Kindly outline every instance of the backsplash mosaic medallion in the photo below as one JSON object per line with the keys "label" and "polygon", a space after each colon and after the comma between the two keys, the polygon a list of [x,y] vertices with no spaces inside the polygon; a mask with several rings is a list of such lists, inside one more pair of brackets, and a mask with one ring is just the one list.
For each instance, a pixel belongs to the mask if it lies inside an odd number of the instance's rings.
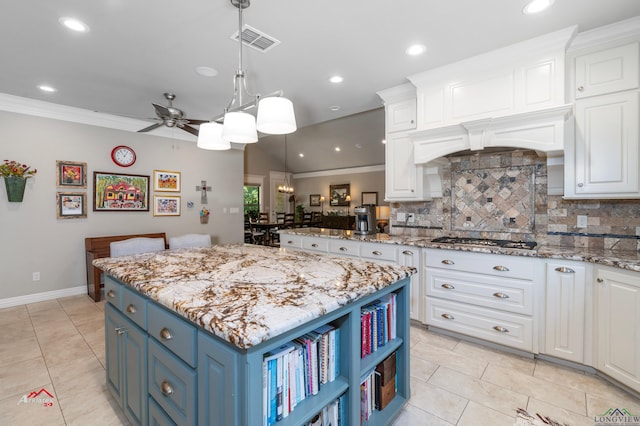
{"label": "backsplash mosaic medallion", "polygon": [[483,168],[464,170],[456,170],[452,167],[452,191],[451,229],[461,231],[480,231],[530,233],[534,231],[535,208],[534,210],[535,180],[534,166],[526,166]]}

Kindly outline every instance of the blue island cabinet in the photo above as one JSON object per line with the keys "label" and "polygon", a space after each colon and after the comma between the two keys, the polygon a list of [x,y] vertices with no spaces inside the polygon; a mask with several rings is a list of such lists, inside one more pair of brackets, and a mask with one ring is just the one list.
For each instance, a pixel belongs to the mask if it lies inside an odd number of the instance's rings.
{"label": "blue island cabinet", "polygon": [[[339,375],[335,380],[321,386],[318,393],[302,401],[283,419],[276,422],[276,426],[298,426],[306,424],[327,405],[340,398],[343,405],[340,411],[344,417],[342,424],[350,426],[360,424],[360,384],[373,369],[391,354],[396,353],[396,395],[382,411],[374,411],[364,424],[370,426],[388,425],[398,414],[410,396],[409,381],[409,335],[410,279],[406,278],[295,328],[247,349],[240,348],[214,335],[137,292],[149,306],[129,308],[129,304],[118,302],[119,295],[135,291],[112,277],[107,277],[105,287],[109,303],[119,308],[120,312],[106,305],[107,364],[112,366],[113,358],[122,357],[112,349],[121,323],[113,323],[111,315],[122,316],[121,320],[127,321],[127,309],[148,315],[148,322],[139,320],[143,327],[130,324],[138,332],[146,331],[147,335],[140,358],[146,357],[146,365],[140,366],[130,362],[119,365],[119,377],[148,377],[148,393],[146,401],[139,404],[143,411],[138,417],[128,416],[133,424],[231,426],[265,426],[263,402],[263,358],[265,354],[325,324],[339,328]],[[391,292],[396,293],[396,338],[361,359],[361,308]],[[146,392],[147,387],[140,382],[140,391]],[[119,401],[124,410],[128,411],[120,396]],[[107,381],[111,381],[109,367]]]}

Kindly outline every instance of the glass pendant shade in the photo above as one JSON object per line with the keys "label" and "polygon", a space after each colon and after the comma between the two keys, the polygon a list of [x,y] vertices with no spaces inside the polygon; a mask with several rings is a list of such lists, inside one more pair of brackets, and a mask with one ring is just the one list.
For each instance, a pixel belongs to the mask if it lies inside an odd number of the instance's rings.
{"label": "glass pendant shade", "polygon": [[230,142],[222,139],[223,125],[216,122],[210,122],[200,124],[197,145],[200,148],[210,150],[227,150],[231,148]]}
{"label": "glass pendant shade", "polygon": [[227,112],[224,117],[224,123],[222,135],[222,139],[229,142],[244,143],[254,143],[258,141],[256,126],[256,121],[254,116],[250,114],[238,111],[239,112]]}
{"label": "glass pendant shade", "polygon": [[286,134],[293,133],[297,128],[292,101],[283,97],[267,97],[260,99],[258,104],[257,123],[257,130],[263,133],[270,134]]}

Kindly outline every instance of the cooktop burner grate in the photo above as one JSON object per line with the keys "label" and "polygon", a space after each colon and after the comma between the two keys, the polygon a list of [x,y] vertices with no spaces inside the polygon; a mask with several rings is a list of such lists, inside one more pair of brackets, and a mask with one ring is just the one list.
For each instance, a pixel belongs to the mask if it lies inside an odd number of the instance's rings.
{"label": "cooktop burner grate", "polygon": [[535,248],[537,244],[536,242],[522,241],[499,240],[495,239],[470,238],[458,237],[440,237],[432,240],[432,242],[437,243],[481,246],[507,248],[526,249],[531,250]]}

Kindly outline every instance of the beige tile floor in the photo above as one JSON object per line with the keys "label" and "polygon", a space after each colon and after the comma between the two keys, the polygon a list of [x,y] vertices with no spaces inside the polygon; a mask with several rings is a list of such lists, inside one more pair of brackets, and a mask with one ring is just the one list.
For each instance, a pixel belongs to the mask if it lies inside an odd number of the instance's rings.
{"label": "beige tile floor", "polygon": [[[393,426],[435,425],[513,426],[517,408],[524,408],[531,414],[540,413],[572,426],[594,425],[593,416],[604,413],[610,407],[626,408],[633,413],[640,413],[640,401],[597,377],[542,361],[524,358],[433,333],[420,326],[413,326],[411,332],[411,399]],[[128,425],[105,387],[105,365],[103,326],[104,302],[96,304],[86,296],[76,296],[0,310],[0,425],[18,426],[27,425]],[[53,405],[47,408],[41,404],[27,404],[20,402],[24,395],[42,388],[53,395]]]}

